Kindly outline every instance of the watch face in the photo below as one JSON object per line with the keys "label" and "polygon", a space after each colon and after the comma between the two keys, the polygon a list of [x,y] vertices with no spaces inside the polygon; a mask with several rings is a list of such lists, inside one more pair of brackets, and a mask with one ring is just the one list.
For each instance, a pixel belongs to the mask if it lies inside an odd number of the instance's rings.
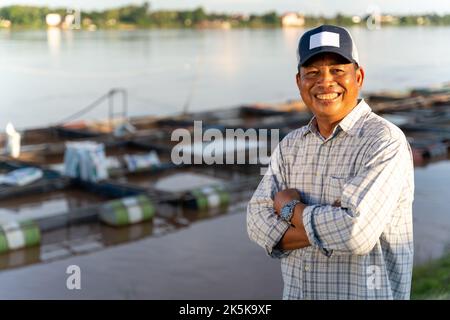
{"label": "watch face", "polygon": [[290,222],[294,212],[294,210],[293,210],[296,204],[300,202],[297,200],[292,200],[292,201],[286,204],[282,209],[280,214],[283,219],[289,222]]}
{"label": "watch face", "polygon": [[284,218],[286,220],[290,220],[291,208],[289,205],[285,205],[282,209],[281,214],[282,218]]}

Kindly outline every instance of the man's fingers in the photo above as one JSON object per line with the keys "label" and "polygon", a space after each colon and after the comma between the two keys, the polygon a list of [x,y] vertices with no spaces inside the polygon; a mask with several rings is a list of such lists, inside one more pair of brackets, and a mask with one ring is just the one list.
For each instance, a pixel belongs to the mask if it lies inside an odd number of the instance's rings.
{"label": "man's fingers", "polygon": [[333,204],[332,206],[337,207],[341,207],[341,203],[340,199],[337,199]]}

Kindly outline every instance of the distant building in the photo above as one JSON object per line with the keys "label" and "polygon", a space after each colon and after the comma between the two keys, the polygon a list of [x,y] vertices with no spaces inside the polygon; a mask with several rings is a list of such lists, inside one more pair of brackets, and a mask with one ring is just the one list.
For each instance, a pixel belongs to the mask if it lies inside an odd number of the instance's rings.
{"label": "distant building", "polygon": [[397,24],[399,21],[400,20],[396,17],[391,15],[381,15],[380,20],[381,23],[388,24]]}
{"label": "distant building", "polygon": [[75,20],[75,16],[73,14],[69,14],[67,15],[66,15],[64,19],[63,26],[64,28],[68,28],[73,25],[73,24]]}
{"label": "distant building", "polygon": [[47,26],[52,27],[57,27],[60,25],[62,20],[61,15],[60,15],[56,13],[49,13],[51,14],[47,14],[46,19]]}
{"label": "distant building", "polygon": [[230,17],[234,20],[239,21],[249,21],[250,17],[248,14],[234,14]]}
{"label": "distant building", "polygon": [[355,16],[352,17],[352,22],[356,24],[360,23],[362,20],[360,16],[355,15]]}
{"label": "distant building", "polygon": [[419,16],[416,20],[418,25],[423,25],[428,21],[423,17]]}
{"label": "distant building", "polygon": [[218,20],[210,21],[204,20],[197,24],[196,27],[200,29],[231,29],[231,23],[227,21]]}
{"label": "distant building", "polygon": [[0,18],[0,28],[10,28],[11,26],[11,21],[9,20],[4,19]]}
{"label": "distant building", "polygon": [[117,24],[117,20],[112,18],[113,19],[109,19],[106,21],[106,25],[109,27],[115,26]]}
{"label": "distant building", "polygon": [[281,22],[283,27],[303,27],[305,24],[305,20],[304,15],[299,13],[289,12],[290,13],[285,13],[281,18]]}

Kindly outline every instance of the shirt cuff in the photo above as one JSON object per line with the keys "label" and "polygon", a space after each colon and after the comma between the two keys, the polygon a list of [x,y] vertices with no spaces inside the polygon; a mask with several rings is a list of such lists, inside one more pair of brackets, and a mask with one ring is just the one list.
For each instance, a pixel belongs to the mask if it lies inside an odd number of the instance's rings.
{"label": "shirt cuff", "polygon": [[322,243],[321,242],[316,235],[315,229],[314,226],[314,210],[319,207],[321,206],[317,205],[312,205],[304,208],[303,213],[303,222],[306,233],[306,234],[311,245],[318,247],[321,252],[327,257],[331,257],[333,253],[333,250],[329,250],[323,247]]}
{"label": "shirt cuff", "polygon": [[269,231],[267,235],[267,239],[265,245],[266,251],[268,255],[274,258],[282,258],[288,256],[292,250],[283,250],[274,248],[279,242],[290,226],[290,224],[279,216],[277,216],[277,221]]}

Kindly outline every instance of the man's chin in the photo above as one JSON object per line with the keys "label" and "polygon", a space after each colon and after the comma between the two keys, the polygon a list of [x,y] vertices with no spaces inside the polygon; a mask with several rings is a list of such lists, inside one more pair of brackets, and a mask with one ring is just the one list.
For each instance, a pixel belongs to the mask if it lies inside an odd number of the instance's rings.
{"label": "man's chin", "polygon": [[342,95],[334,99],[330,100],[326,100],[322,99],[314,98],[314,101],[315,105],[323,107],[336,106],[342,103]]}
{"label": "man's chin", "polygon": [[334,114],[337,113],[340,108],[341,103],[339,102],[341,101],[327,101],[323,102],[323,101],[319,103],[316,103],[315,105],[315,109],[329,116]]}

